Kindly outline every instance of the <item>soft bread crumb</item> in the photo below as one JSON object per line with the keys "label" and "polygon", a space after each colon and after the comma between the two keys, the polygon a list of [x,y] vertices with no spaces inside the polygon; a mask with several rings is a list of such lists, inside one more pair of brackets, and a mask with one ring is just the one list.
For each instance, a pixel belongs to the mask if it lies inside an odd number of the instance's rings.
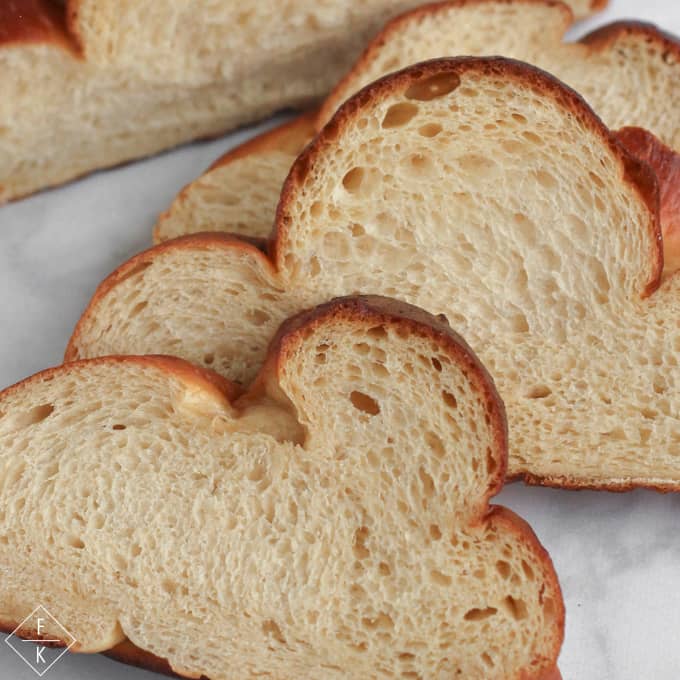
{"label": "soft bread crumb", "polygon": [[[182,363],[127,357],[74,363],[40,374],[0,394],[0,558],[5,566],[0,591],[6,621],[19,620],[26,604],[39,598],[78,639],[84,652],[115,643],[104,633],[117,625],[136,646],[168,661],[175,672],[224,680],[266,674],[281,678],[432,677],[541,678],[554,668],[563,636],[564,609],[551,561],[527,525],[509,511],[487,503],[501,489],[508,452],[503,407],[489,376],[466,345],[442,322],[402,303],[373,298],[337,300],[291,320],[280,330],[258,379],[242,397],[225,405],[218,429],[204,413],[178,408],[188,387]],[[296,422],[305,439],[289,439],[268,414],[278,411]],[[195,401],[215,402],[214,380],[193,381]],[[251,416],[260,407],[258,427]]]}

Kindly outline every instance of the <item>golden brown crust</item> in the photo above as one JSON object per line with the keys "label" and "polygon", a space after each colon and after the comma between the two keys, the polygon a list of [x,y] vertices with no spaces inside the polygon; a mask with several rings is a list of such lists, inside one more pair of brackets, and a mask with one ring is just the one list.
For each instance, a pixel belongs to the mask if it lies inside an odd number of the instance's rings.
{"label": "golden brown crust", "polygon": [[184,236],[169,240],[140,253],[129,260],[115,270],[100,283],[78,322],[68,343],[64,356],[64,362],[72,362],[79,358],[77,346],[83,328],[99,302],[112,288],[121,283],[126,279],[149,266],[155,258],[170,250],[179,250],[187,248],[196,250],[225,249],[239,249],[257,254],[267,268],[272,269],[271,263],[265,254],[267,246],[266,241],[253,237],[237,236],[220,232],[204,232]]}
{"label": "golden brown crust", "polygon": [[573,491],[604,491],[612,493],[626,493],[638,489],[646,489],[664,494],[680,492],[680,482],[660,482],[656,483],[645,481],[618,481],[595,479],[575,479],[571,477],[556,475],[538,475],[525,472],[508,481],[521,481],[530,486],[537,486],[562,489]]}
{"label": "golden brown crust", "polygon": [[630,154],[578,93],[548,73],[528,64],[516,60],[499,57],[486,58],[460,57],[435,59],[408,67],[368,85],[346,102],[295,162],[283,187],[275,222],[275,234],[272,244],[272,257],[277,266],[289,246],[288,232],[294,220],[290,212],[297,189],[302,186],[317,156],[323,154],[349,122],[359,116],[362,109],[382,97],[407,90],[419,81],[438,75],[445,74],[459,77],[470,73],[517,81],[520,85],[529,87],[543,97],[550,97],[599,137],[621,164],[625,179],[648,207],[650,214],[649,230],[654,244],[650,257],[650,277],[640,294],[645,297],[651,295],[660,285],[663,266],[662,238],[659,214],[659,196],[657,179],[648,165],[641,162]]}
{"label": "golden brown crust", "polygon": [[355,80],[358,74],[374,61],[376,54],[406,26],[429,17],[455,9],[469,6],[501,3],[509,5],[525,4],[530,5],[542,5],[555,8],[561,12],[563,23],[563,34],[567,31],[574,21],[573,9],[560,0],[441,0],[421,5],[411,10],[405,12],[390,20],[368,45],[362,54],[349,71],[339,82],[324,101],[319,111],[316,122],[317,133],[332,117],[338,105],[338,94],[344,95],[347,89],[347,84]]}
{"label": "golden brown crust", "polygon": [[4,0],[0,5],[0,45],[37,44],[41,43],[54,45],[65,49],[74,54],[77,53],[76,44],[69,34],[67,29],[64,10],[57,4],[48,0]]}
{"label": "golden brown crust", "polygon": [[635,127],[626,127],[617,133],[618,138],[630,152],[642,161],[650,165],[654,172],[659,183],[660,193],[660,217],[663,235],[664,267],[664,275],[667,276],[680,269],[680,155],[660,141],[656,136],[644,129]]}
{"label": "golden brown crust", "polygon": [[136,364],[146,368],[150,366],[175,375],[183,382],[199,386],[213,395],[230,403],[238,398],[243,392],[242,387],[211,370],[197,366],[183,359],[177,357],[164,355],[114,355],[102,357],[78,360],[43,370],[23,380],[0,391],[0,399],[5,398],[17,390],[35,382],[49,381],[58,373],[78,370],[82,367],[101,364],[121,363]]}

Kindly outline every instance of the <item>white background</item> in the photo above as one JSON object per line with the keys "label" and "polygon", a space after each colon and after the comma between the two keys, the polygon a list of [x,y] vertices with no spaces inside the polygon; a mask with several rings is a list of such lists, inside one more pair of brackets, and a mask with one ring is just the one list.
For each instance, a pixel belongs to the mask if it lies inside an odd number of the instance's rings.
{"label": "white background", "polygon": [[[562,584],[567,608],[567,636],[559,664],[565,680],[675,680],[680,678],[680,495],[663,496],[643,491],[619,495],[589,492],[565,492],[514,485],[504,491],[499,500],[517,511],[530,522],[553,557]],[[59,363],[70,332],[97,283],[126,258],[149,245],[152,225],[180,188],[203,171],[219,154],[267,126],[260,126],[211,143],[197,144],[117,170],[99,173],[79,182],[0,209],[0,388],[43,368]],[[680,36],[680,0],[612,0],[610,9],[575,32],[619,18],[637,18],[652,21]],[[66,655],[46,676],[51,680],[112,679],[139,680],[156,676],[102,658]],[[0,680],[29,680],[36,677],[6,645],[0,641]]]}

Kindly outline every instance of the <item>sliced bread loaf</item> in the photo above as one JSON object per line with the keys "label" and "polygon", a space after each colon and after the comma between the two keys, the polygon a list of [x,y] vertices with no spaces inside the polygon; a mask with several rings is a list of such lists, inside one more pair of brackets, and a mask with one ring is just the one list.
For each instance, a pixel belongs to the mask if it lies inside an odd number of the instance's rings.
{"label": "sliced bread loaf", "polygon": [[[41,373],[0,394],[0,562],[0,620],[16,625],[41,601],[77,639],[77,651],[102,652],[128,639],[187,677],[231,680],[264,675],[280,678],[452,677],[525,680],[552,677],[563,636],[564,611],[559,586],[549,558],[528,526],[505,508],[489,506],[489,499],[502,488],[507,456],[506,416],[492,380],[467,346],[444,322],[410,306],[378,298],[341,299],[296,317],[282,326],[253,385],[236,399],[237,387],[179,360],[159,357],[111,358],[76,363]],[[134,661],[134,650],[124,644],[118,654]]]}
{"label": "sliced bread loaf", "polygon": [[[194,139],[214,136],[283,108],[301,108],[325,95],[357,57],[370,35],[389,17],[417,4],[417,0],[385,0],[360,4],[349,0],[329,0],[323,3],[293,0],[271,6],[257,2],[102,2],[78,1],[68,3],[68,24],[63,3],[50,0],[16,0],[0,4],[0,203],[72,179],[93,170],[122,163]],[[216,44],[240,55],[232,69],[202,67],[218,58]],[[161,65],[173,72],[154,74],[154,65]],[[294,30],[281,30],[281,24],[298,27]],[[276,45],[276,59],[266,47]],[[327,29],[316,28],[317,18]],[[258,24],[265,10],[266,22]],[[256,24],[259,38],[252,36]],[[239,16],[246,22],[239,29]]]}
{"label": "sliced bread loaf", "polygon": [[66,354],[68,360],[114,353],[172,353],[212,367],[230,378],[247,381],[259,367],[269,338],[283,317],[335,295],[361,291],[397,296],[448,318],[470,341],[494,375],[507,406],[512,429],[510,474],[546,484],[622,488],[640,485],[669,489],[680,487],[680,443],[678,374],[680,275],[672,275],[660,286],[663,258],[658,209],[658,185],[652,171],[629,154],[578,95],[547,74],[525,64],[501,59],[440,59],[409,68],[373,84],[351,99],[298,159],[286,183],[277,215],[277,233],[266,256],[254,246],[221,235],[197,235],[167,242],[132,259],[101,285],[75,331]]}
{"label": "sliced bread loaf", "polygon": [[[572,22],[571,12],[565,4],[551,0],[458,0],[427,5],[396,18],[372,41],[363,55],[324,103],[315,128],[320,129],[343,101],[366,84],[388,73],[429,58],[463,55],[483,56],[491,54],[512,57],[540,66],[562,79],[579,91],[612,129],[622,126],[641,126],[655,132],[676,149],[680,149],[680,127],[676,113],[680,106],[680,43],[653,27],[630,22],[613,24],[587,37],[580,43],[563,44],[564,35]],[[183,234],[209,230],[268,237],[273,222],[265,222],[278,200],[278,192],[293,161],[277,154],[275,164],[269,146],[277,135],[269,132],[262,144],[254,140],[221,159],[220,168],[212,169],[186,187],[163,215],[154,231],[154,243]],[[300,139],[300,147],[313,136],[306,120],[300,120],[297,128],[300,134],[310,132],[307,140]],[[256,200],[267,199],[268,205],[253,202],[253,179],[258,188]],[[281,135],[288,135],[297,124],[289,123],[282,130]]]}

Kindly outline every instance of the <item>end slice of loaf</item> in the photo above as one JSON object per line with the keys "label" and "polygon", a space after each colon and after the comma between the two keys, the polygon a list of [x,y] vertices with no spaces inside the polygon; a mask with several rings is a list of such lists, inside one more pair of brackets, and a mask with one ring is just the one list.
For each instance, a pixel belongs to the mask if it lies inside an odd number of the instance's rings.
{"label": "end slice of loaf", "polygon": [[253,246],[207,234],[164,243],[125,264],[101,286],[74,333],[66,355],[69,360],[111,353],[171,352],[215,369],[231,378],[247,381],[263,360],[268,339],[284,317],[335,295],[366,292],[397,296],[448,318],[470,341],[495,376],[512,424],[510,474],[550,485],[625,489],[636,485],[675,490],[680,485],[677,365],[680,274],[671,275],[661,284],[663,260],[657,181],[650,167],[633,158],[580,97],[551,76],[525,64],[505,59],[441,59],[414,66],[373,84],[350,100],[297,160],[287,180],[277,212],[277,233],[266,256]]}
{"label": "end slice of loaf", "polygon": [[[0,619],[20,622],[35,601],[43,602],[77,639],[79,652],[102,651],[127,640],[186,676],[226,680],[268,674],[278,678],[403,676],[523,679],[552,677],[563,636],[564,611],[558,582],[549,558],[528,526],[505,508],[489,506],[489,499],[502,488],[508,454],[504,408],[490,377],[466,344],[442,321],[403,303],[372,297],[337,300],[285,322],[274,339],[260,374],[245,392],[190,364],[162,357],[108,358],[76,363],[44,372],[0,394],[0,560]],[[133,660],[129,644],[113,652]]]}
{"label": "end slice of loaf", "polygon": [[219,231],[265,238],[270,235],[283,182],[294,160],[314,135],[317,112],[311,111],[250,140],[223,155],[201,176],[182,190],[168,209],[160,217],[154,229],[154,242],[159,243],[185,234],[210,231]]}
{"label": "end slice of loaf", "polygon": [[[581,43],[565,44],[562,38],[572,22],[572,15],[564,4],[550,0],[460,0],[425,6],[396,18],[372,41],[362,56],[322,106],[315,129],[320,130],[343,101],[363,86],[395,70],[426,59],[456,55],[482,56],[490,54],[518,58],[546,69],[578,90],[612,129],[624,126],[641,126],[652,131],[676,149],[680,149],[680,132],[676,113],[680,106],[680,44],[654,27],[631,22],[612,24],[585,38]],[[251,180],[255,180],[259,197],[265,198],[282,183],[289,168],[282,156],[276,165],[269,154],[259,155],[260,144],[254,141],[246,145],[236,161],[221,169],[211,170],[182,191],[154,231],[155,242],[174,236],[214,229],[257,236],[268,236],[273,221],[265,222],[274,211],[274,202],[266,206],[260,203],[236,201],[232,207],[243,210],[235,214],[222,201],[237,196],[252,196]],[[674,232],[673,221],[665,210],[662,217],[670,232]],[[189,215],[183,206],[192,206]],[[242,172],[246,182],[238,180]],[[666,258],[672,264],[676,257]]]}

